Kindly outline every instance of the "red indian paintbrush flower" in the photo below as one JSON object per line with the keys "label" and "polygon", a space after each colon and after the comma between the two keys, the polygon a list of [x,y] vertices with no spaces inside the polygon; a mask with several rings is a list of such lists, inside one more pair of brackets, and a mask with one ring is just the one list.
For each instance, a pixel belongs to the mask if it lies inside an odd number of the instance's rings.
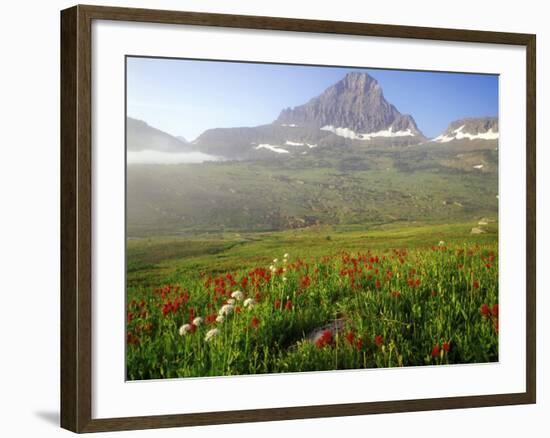
{"label": "red indian paintbrush flower", "polygon": [[380,347],[383,343],[383,337],[380,335],[376,335],[374,338],[374,342],[376,346]]}
{"label": "red indian paintbrush flower", "polygon": [[346,335],[346,339],[349,344],[352,345],[353,345],[355,337],[354,333],[350,330]]}
{"label": "red indian paintbrush flower", "polygon": [[131,332],[127,332],[127,344],[130,345],[138,345],[140,341],[138,337],[134,336]]}
{"label": "red indian paintbrush flower", "polygon": [[303,277],[302,277],[300,281],[300,287],[304,289],[309,287],[311,283],[311,279],[307,275]]}
{"label": "red indian paintbrush flower", "polygon": [[162,310],[163,316],[167,316],[171,311],[172,313],[172,304],[173,303],[169,302],[165,304],[164,305]]}
{"label": "red indian paintbrush flower", "polygon": [[448,342],[444,342],[443,345],[443,349],[447,354],[450,350],[450,343]]}
{"label": "red indian paintbrush flower", "polygon": [[433,346],[431,355],[432,355],[433,358],[437,358],[438,357],[440,353],[440,349],[439,345],[434,345],[436,346]]}
{"label": "red indian paintbrush flower", "polygon": [[290,311],[292,310],[293,306],[293,304],[291,300],[288,300],[285,304],[285,310]]}
{"label": "red indian paintbrush flower", "polygon": [[498,317],[499,313],[499,308],[498,304],[493,304],[492,308],[492,312],[491,312],[493,317]]}
{"label": "red indian paintbrush flower", "polygon": [[486,315],[487,317],[490,312],[489,307],[487,304],[482,304],[480,311],[481,315],[485,317]]}
{"label": "red indian paintbrush flower", "polygon": [[254,316],[251,321],[251,326],[256,329],[257,329],[259,325],[259,319],[255,316]]}
{"label": "red indian paintbrush flower", "polygon": [[332,334],[330,330],[324,330],[322,334],[317,340],[315,344],[316,344],[317,348],[322,348],[328,345],[332,342]]}
{"label": "red indian paintbrush flower", "polygon": [[215,322],[216,320],[217,315],[214,312],[213,314],[207,315],[205,318],[205,323],[207,324],[211,324]]}
{"label": "red indian paintbrush flower", "polygon": [[478,288],[479,290],[479,282],[478,280],[474,280],[472,285],[473,289],[477,290]]}

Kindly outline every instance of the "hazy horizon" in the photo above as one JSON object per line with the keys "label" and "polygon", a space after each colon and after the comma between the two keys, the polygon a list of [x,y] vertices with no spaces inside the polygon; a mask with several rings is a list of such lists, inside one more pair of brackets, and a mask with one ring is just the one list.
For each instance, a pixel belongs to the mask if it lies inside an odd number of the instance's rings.
{"label": "hazy horizon", "polygon": [[301,105],[318,95],[352,71],[366,72],[379,82],[387,100],[403,114],[411,114],[421,131],[429,138],[439,135],[452,121],[466,117],[498,116],[498,76],[482,74],[393,70],[361,68],[329,67],[213,61],[127,57],[127,116],[141,120],[156,128],[175,136],[182,136],[191,142],[207,129],[252,126],[272,123],[284,108]]}

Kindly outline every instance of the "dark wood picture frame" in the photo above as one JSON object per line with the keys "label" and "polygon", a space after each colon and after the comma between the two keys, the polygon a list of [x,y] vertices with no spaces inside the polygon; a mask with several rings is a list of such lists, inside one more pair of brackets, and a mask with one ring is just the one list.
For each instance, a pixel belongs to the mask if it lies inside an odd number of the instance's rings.
{"label": "dark wood picture frame", "polygon": [[[536,403],[536,253],[535,249],[536,221],[536,78],[535,73],[536,35],[525,34],[311,20],[282,18],[88,6],[80,5],[61,11],[61,426],[75,432],[90,432],[282,420],[492,406]],[[92,307],[91,270],[92,227],[91,84],[91,25],[93,20],[110,20],[304,32],[499,44],[524,46],[526,50],[526,148],[527,173],[526,246],[526,391],[522,393],[357,403],[219,412],[98,419],[92,419]]]}

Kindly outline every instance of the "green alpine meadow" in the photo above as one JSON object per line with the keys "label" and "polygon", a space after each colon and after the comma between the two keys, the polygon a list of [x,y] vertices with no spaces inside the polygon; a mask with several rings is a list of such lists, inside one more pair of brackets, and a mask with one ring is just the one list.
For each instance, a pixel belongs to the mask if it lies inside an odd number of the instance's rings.
{"label": "green alpine meadow", "polygon": [[[498,77],[489,75],[182,60],[167,60],[128,57],[126,139],[126,375],[128,380],[221,376],[495,362],[499,360],[498,210]],[[147,88],[142,85],[152,70],[163,72]]]}

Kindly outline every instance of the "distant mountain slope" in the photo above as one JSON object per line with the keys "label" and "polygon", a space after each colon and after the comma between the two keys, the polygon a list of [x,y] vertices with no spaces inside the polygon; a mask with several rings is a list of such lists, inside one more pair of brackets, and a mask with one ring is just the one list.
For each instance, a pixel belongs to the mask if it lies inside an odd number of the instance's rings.
{"label": "distant mountain slope", "polygon": [[[255,159],[267,158],[277,155],[291,155],[307,153],[312,151],[320,146],[334,144],[334,142],[324,142],[327,138],[335,136],[329,132],[309,127],[292,127],[269,124],[256,127],[224,128],[207,130],[193,143],[206,153],[224,156],[231,159]],[[338,144],[338,138],[334,139]]]}
{"label": "distant mountain slope", "polygon": [[137,152],[141,151],[172,152],[187,152],[192,150],[189,144],[175,137],[149,125],[143,121],[129,117],[127,117],[126,134],[127,146],[127,150]]}
{"label": "distant mountain slope", "polygon": [[272,124],[255,127],[225,128],[207,130],[192,143],[203,152],[237,160],[250,159],[268,159],[275,156],[286,157],[314,154],[323,154],[326,148],[332,149],[352,145],[363,148],[367,146],[398,146],[418,144],[427,140],[418,128],[412,116],[402,114],[385,99],[381,88],[377,81],[367,73],[348,73],[342,80],[328,88],[318,96],[301,106],[284,109]]}
{"label": "distant mountain slope", "polygon": [[483,117],[479,118],[467,118],[454,121],[449,126],[441,135],[431,140],[432,142],[441,143],[448,143],[457,140],[498,140],[499,134],[498,118],[494,117]]}

